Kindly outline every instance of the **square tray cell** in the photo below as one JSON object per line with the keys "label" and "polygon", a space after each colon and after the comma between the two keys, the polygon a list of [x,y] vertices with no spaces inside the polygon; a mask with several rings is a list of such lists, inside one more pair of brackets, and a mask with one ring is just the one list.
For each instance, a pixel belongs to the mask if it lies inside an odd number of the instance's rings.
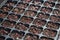
{"label": "square tray cell", "polygon": [[15,23],[17,23],[15,21],[5,20],[1,25],[4,27],[12,28],[15,27]]}
{"label": "square tray cell", "polygon": [[0,35],[8,35],[9,34],[11,29],[6,28],[2,27],[0,27]]}
{"label": "square tray cell", "polygon": [[56,4],[55,8],[56,6],[56,8],[60,9],[60,4],[58,4],[60,3]]}
{"label": "square tray cell", "polygon": [[47,21],[43,20],[36,18],[33,23],[35,25],[39,27],[43,26],[47,23],[45,22]]}
{"label": "square tray cell", "polygon": [[5,37],[4,36],[0,36],[0,40],[5,40]]}
{"label": "square tray cell", "polygon": [[54,39],[42,36],[39,40],[54,40]]}
{"label": "square tray cell", "polygon": [[28,24],[18,23],[17,24],[15,27],[17,29],[22,31],[26,31],[29,27],[29,25]]}
{"label": "square tray cell", "polygon": [[16,15],[11,13],[11,14],[8,15],[7,19],[17,21],[20,17],[20,15]]}
{"label": "square tray cell", "polygon": [[47,28],[52,29],[58,29],[60,25],[59,23],[55,23],[50,21],[47,23]]}
{"label": "square tray cell", "polygon": [[53,12],[54,15],[59,16],[60,16],[60,10],[56,9],[54,9]]}
{"label": "square tray cell", "polygon": [[36,26],[32,25],[29,29],[29,31],[30,33],[38,35],[39,34],[43,31],[43,28],[37,28]]}
{"label": "square tray cell", "polygon": [[60,17],[59,16],[51,15],[50,20],[54,22],[60,22]]}
{"label": "square tray cell", "polygon": [[29,24],[33,21],[33,18],[25,16],[23,16],[20,21],[24,23]]}
{"label": "square tray cell", "polygon": [[0,37],[0,40],[56,40],[59,38],[58,36],[60,29],[60,3],[59,2],[60,0],[5,0],[7,1],[4,0],[0,8],[0,36],[4,36],[5,38],[2,37],[2,39]]}
{"label": "square tray cell", "polygon": [[11,37],[15,40],[19,40],[23,37],[25,33],[21,31],[13,30],[10,35],[10,37]]}
{"label": "square tray cell", "polygon": [[31,4],[28,8],[28,10],[38,11],[40,8],[40,6],[35,5]]}
{"label": "square tray cell", "polygon": [[50,7],[50,8],[55,6],[55,3],[51,2],[45,1],[44,6],[49,7]]}
{"label": "square tray cell", "polygon": [[12,1],[8,0],[6,3],[7,6],[15,6],[13,5],[17,4],[17,1]]}
{"label": "square tray cell", "polygon": [[1,7],[1,9],[3,12],[7,12],[11,10],[13,7],[11,6],[7,7],[9,6],[5,5]]}
{"label": "square tray cell", "polygon": [[33,0],[21,0],[22,2],[27,3],[31,2]]}
{"label": "square tray cell", "polygon": [[24,9],[27,8],[28,4],[27,3],[23,3],[21,2],[17,4],[17,7],[20,8]]}
{"label": "square tray cell", "polygon": [[39,36],[37,35],[33,35],[29,33],[27,33],[24,38],[24,40],[38,40],[39,38]]}
{"label": "square tray cell", "polygon": [[45,14],[41,12],[39,14],[38,12],[37,18],[42,19],[48,19],[50,15],[49,14]]}
{"label": "square tray cell", "polygon": [[42,7],[41,10],[44,14],[45,13],[50,14],[52,11],[52,9],[47,7]]}
{"label": "square tray cell", "polygon": [[25,9],[22,9],[15,7],[12,12],[15,14],[19,14],[17,15],[23,14],[24,10]]}
{"label": "square tray cell", "polygon": [[5,18],[8,14],[8,12],[1,12],[0,14],[0,18]]}
{"label": "square tray cell", "polygon": [[40,5],[43,4],[44,1],[42,0],[33,0],[33,2],[32,3],[36,5]]}
{"label": "square tray cell", "polygon": [[48,29],[44,29],[43,34],[44,35],[48,37],[56,37],[57,31],[56,30]]}
{"label": "square tray cell", "polygon": [[27,10],[24,14],[25,16],[32,17],[36,16],[37,12],[35,11]]}

